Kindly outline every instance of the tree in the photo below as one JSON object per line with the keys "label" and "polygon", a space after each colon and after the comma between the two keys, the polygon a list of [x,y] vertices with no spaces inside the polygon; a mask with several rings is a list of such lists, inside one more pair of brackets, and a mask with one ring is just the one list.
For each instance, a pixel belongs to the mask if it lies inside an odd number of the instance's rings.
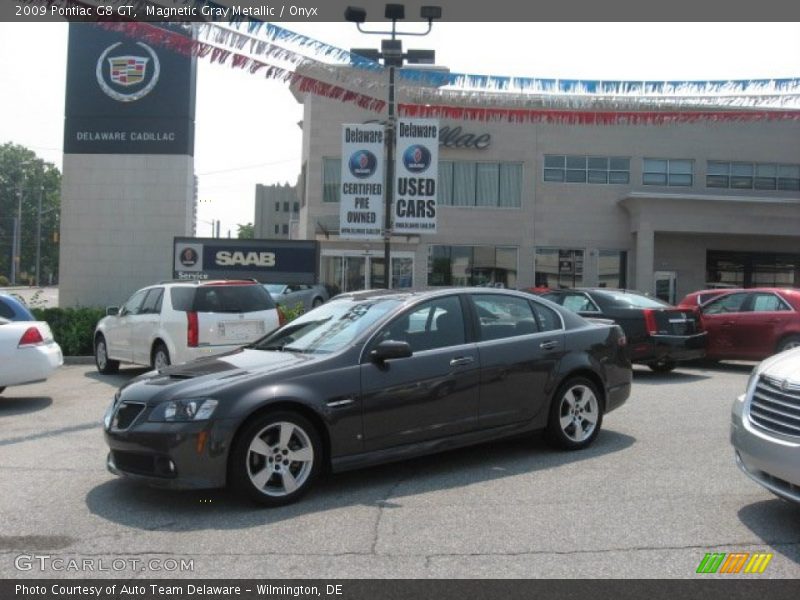
{"label": "tree", "polygon": [[245,224],[237,224],[238,231],[237,236],[240,239],[254,239],[254,227],[253,223],[249,223]]}
{"label": "tree", "polygon": [[13,252],[14,223],[18,213],[20,192],[22,196],[21,251],[17,281],[26,282],[35,277],[38,204],[40,193],[42,202],[40,274],[43,283],[49,282],[51,276],[57,281],[59,248],[58,239],[60,212],[61,173],[55,165],[44,161],[33,151],[20,145],[9,142],[0,146],[0,274],[10,275]]}

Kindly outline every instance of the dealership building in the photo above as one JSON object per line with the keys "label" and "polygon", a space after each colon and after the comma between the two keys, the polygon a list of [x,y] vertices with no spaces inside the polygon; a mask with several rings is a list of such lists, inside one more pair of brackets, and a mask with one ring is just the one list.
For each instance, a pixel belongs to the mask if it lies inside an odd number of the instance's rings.
{"label": "dealership building", "polygon": [[[673,301],[696,289],[731,286],[800,286],[800,122],[795,118],[755,116],[755,108],[703,109],[703,116],[684,104],[656,106],[600,98],[567,117],[522,120],[440,117],[436,234],[394,234],[391,239],[391,286],[421,288],[452,285],[494,285],[514,288],[598,286],[634,288]],[[292,87],[295,97],[303,106],[302,168],[296,189],[299,205],[293,237],[320,242],[320,281],[344,291],[384,285],[383,241],[348,239],[339,233],[339,204],[343,124],[375,121],[387,115]],[[470,105],[492,107],[493,95],[472,94]],[[279,204],[271,197],[268,205],[256,208],[258,217]]]}

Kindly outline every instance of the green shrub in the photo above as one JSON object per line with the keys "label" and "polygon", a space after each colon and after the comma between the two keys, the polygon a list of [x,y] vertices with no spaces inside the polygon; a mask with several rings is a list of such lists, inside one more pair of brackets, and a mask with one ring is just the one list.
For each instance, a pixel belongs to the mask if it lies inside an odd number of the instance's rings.
{"label": "green shrub", "polygon": [[31,311],[37,319],[48,323],[56,341],[60,346],[65,356],[85,356],[93,354],[93,335],[95,327],[98,321],[105,316],[105,310],[100,308],[32,308]]}
{"label": "green shrub", "polygon": [[0,287],[5,287],[9,286],[10,283],[7,277],[0,275]]}
{"label": "green shrub", "polygon": [[278,305],[278,309],[284,317],[286,323],[287,323],[301,316],[304,312],[304,306],[301,301],[292,307],[287,307],[283,305]]}

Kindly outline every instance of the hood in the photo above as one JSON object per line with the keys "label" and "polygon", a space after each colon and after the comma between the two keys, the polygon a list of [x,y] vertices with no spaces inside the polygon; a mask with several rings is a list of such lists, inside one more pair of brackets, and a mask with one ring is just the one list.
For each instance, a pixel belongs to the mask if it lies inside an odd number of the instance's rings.
{"label": "hood", "polygon": [[773,356],[763,361],[758,367],[758,371],[763,374],[781,380],[786,379],[793,383],[800,384],[800,348],[796,348]]}
{"label": "hood", "polygon": [[124,389],[126,400],[159,402],[169,399],[208,396],[219,392],[222,388],[256,377],[260,378],[287,371],[320,359],[321,356],[288,352],[264,351],[243,348],[217,356],[195,360],[187,363],[171,366],[160,371],[151,371],[130,382]]}

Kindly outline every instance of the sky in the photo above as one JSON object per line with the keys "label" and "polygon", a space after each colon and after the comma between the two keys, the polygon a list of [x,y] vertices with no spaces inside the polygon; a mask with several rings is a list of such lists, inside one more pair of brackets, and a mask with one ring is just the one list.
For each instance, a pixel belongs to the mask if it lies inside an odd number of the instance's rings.
{"label": "sky", "polygon": [[[438,63],[458,72],[568,79],[675,80],[746,79],[800,77],[800,23],[457,23],[439,22],[428,37],[405,37],[404,48],[435,49]],[[220,219],[222,235],[236,235],[236,224],[253,222],[255,184],[295,183],[300,169],[302,133],[298,125],[303,111],[285,84],[199,59],[196,120],[195,170],[199,180],[198,236],[210,236],[212,220]],[[61,166],[67,41],[66,23],[0,23],[0,145],[9,141],[29,147],[46,160]],[[275,23],[283,27],[342,48],[379,47],[381,36],[360,34],[351,23]],[[368,28],[383,29],[383,23],[367,23]],[[419,30],[421,24],[407,24],[408,29]]]}

